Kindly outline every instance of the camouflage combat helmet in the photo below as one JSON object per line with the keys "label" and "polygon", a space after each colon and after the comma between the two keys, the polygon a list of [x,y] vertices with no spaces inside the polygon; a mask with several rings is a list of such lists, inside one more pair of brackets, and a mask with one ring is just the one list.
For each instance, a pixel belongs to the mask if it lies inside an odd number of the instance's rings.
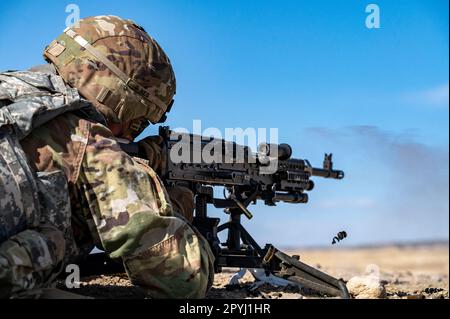
{"label": "camouflage combat helmet", "polygon": [[130,129],[139,132],[149,120],[152,124],[165,121],[165,113],[170,111],[172,105],[176,87],[175,76],[169,59],[157,42],[146,33],[144,29],[130,20],[126,20],[115,16],[97,16],[79,20],[78,26],[66,28],[62,34],[45,49],[44,57],[56,67],[60,76],[69,84],[78,89],[83,96],[96,106],[99,111],[107,117],[108,121],[119,123],[130,122]]}

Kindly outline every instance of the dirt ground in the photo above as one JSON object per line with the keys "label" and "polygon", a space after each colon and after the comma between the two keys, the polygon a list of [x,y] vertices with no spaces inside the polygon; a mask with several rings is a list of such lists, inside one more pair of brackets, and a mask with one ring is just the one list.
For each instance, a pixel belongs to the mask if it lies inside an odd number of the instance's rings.
{"label": "dirt ground", "polygon": [[[391,246],[367,248],[346,248],[289,250],[285,253],[300,255],[300,260],[332,275],[347,281],[354,276],[363,276],[369,271],[377,271],[380,283],[385,286],[387,298],[421,299],[426,298],[448,298],[449,274],[449,247],[447,243],[437,245]],[[271,299],[286,298],[292,299],[305,298],[315,298],[312,296],[302,295],[297,288],[290,286],[283,288],[276,288],[265,284],[256,289],[251,289],[255,279],[248,273],[240,280],[240,285],[228,286],[229,280],[237,269],[225,269],[222,273],[216,274],[214,284],[206,298],[267,298]],[[79,289],[71,290],[71,292],[95,298],[146,298],[145,292],[131,285],[124,273],[113,276],[104,276],[84,278]]]}

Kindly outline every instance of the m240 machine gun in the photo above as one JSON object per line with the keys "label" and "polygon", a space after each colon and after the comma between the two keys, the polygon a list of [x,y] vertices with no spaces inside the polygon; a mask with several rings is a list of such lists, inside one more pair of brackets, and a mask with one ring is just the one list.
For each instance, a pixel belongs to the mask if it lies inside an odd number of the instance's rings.
{"label": "m240 machine gun", "polygon": [[[307,159],[291,159],[292,149],[288,144],[275,144],[263,143],[259,145],[258,152],[254,153],[248,147],[216,138],[184,133],[173,132],[167,127],[161,126],[159,132],[163,141],[161,147],[165,156],[160,175],[166,186],[181,186],[189,188],[194,194],[195,208],[193,224],[208,241],[215,256],[215,271],[220,273],[223,267],[262,268],[267,275],[271,274],[286,279],[307,291],[332,296],[349,297],[345,283],[301,262],[297,256],[291,257],[269,244],[261,247],[241,224],[242,215],[251,220],[253,216],[248,207],[261,199],[266,205],[273,206],[278,202],[296,203],[308,203],[308,192],[315,187],[311,177],[319,177],[335,179],[341,179],[345,176],[343,171],[333,169],[332,154],[325,154],[322,168],[314,168]],[[229,215],[227,222],[220,224],[220,219],[208,216],[208,204],[221,208]],[[133,156],[144,157],[137,143],[120,144],[124,151]],[[215,198],[214,187],[224,187],[224,198]],[[226,232],[226,241],[222,244],[217,235],[222,232]],[[91,267],[96,261],[95,256],[91,255]]]}

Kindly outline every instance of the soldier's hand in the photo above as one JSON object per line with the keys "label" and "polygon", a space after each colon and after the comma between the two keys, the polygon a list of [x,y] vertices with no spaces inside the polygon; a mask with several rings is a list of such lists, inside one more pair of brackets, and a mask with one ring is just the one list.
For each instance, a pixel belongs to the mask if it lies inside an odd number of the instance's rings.
{"label": "soldier's hand", "polygon": [[181,215],[191,224],[193,220],[194,204],[194,195],[192,191],[187,188],[182,186],[178,186],[174,185],[175,186],[166,187],[169,196],[175,212]]}
{"label": "soldier's hand", "polygon": [[155,172],[159,174],[162,166],[166,159],[164,154],[160,145],[163,141],[162,137],[158,135],[153,136],[149,136],[138,142],[140,151],[144,153],[145,159],[149,161],[149,165]]}

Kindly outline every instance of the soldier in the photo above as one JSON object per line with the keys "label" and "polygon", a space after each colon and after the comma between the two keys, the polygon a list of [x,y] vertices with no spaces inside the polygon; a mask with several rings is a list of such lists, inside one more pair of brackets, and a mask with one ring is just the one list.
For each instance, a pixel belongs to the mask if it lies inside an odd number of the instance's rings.
{"label": "soldier", "polygon": [[152,298],[202,298],[213,281],[213,256],[206,241],[188,222],[192,217],[192,194],[183,189],[172,189],[171,201],[156,172],[161,158],[157,141],[152,138],[145,139],[142,145],[149,158],[149,162],[130,157],[119,148],[118,139],[132,141],[150,122],[154,124],[163,121],[172,104],[175,91],[175,78],[169,59],[159,45],[139,26],[132,21],[113,16],[98,16],[80,20],[79,26],[68,28],[45,49],[44,56],[49,64],[26,71],[0,73],[0,297],[14,297],[51,286],[66,264],[75,262],[90,252],[95,245],[105,250],[111,258],[121,259],[131,282],[146,289]]}

